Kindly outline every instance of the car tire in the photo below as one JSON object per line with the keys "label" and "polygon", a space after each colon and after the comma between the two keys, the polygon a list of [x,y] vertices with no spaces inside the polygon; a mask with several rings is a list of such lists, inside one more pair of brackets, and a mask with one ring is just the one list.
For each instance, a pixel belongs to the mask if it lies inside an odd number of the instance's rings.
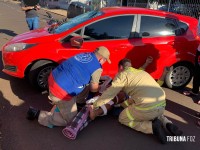
{"label": "car tire", "polygon": [[178,63],[174,65],[173,64],[173,69],[168,72],[165,78],[165,83],[168,88],[173,89],[180,89],[186,86],[191,80],[193,76],[193,68],[194,66],[192,64],[184,62],[179,62],[181,63]]}
{"label": "car tire", "polygon": [[30,82],[32,86],[33,86],[40,91],[44,91],[48,89],[48,77],[50,73],[50,72],[58,65],[50,61],[42,60],[43,61],[39,61],[34,64],[31,68],[28,75],[29,82]]}

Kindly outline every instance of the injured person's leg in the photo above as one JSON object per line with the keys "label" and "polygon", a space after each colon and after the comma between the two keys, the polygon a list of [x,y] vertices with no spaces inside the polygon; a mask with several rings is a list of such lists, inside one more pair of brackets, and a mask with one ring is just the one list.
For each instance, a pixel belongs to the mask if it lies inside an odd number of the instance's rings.
{"label": "injured person's leg", "polygon": [[89,105],[89,107],[90,115],[89,115],[91,120],[93,120],[98,116],[102,116],[107,115],[107,111],[111,110],[113,106],[114,102],[113,101],[109,101],[107,104],[103,105],[100,107],[96,109],[93,108],[93,105]]}

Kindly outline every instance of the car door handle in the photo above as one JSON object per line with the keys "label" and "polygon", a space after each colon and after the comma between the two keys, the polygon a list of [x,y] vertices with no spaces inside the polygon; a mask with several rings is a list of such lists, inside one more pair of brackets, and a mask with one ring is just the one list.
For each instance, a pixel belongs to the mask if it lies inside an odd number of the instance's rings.
{"label": "car door handle", "polygon": [[170,45],[174,46],[174,41],[170,41],[172,42],[168,42],[168,45]]}
{"label": "car door handle", "polygon": [[120,46],[121,49],[124,49],[128,47],[125,45]]}
{"label": "car door handle", "polygon": [[124,45],[121,45],[117,47],[116,46],[115,51],[124,50],[122,49],[127,49],[128,46]]}

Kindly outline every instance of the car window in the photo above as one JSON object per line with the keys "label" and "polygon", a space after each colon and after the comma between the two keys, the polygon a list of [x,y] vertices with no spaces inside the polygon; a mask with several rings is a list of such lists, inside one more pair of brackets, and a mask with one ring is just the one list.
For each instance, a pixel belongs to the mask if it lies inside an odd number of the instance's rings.
{"label": "car window", "polygon": [[84,35],[83,36],[84,40],[99,40],[114,39],[118,39],[129,38],[131,31],[134,18],[134,16],[132,15],[129,15],[125,16],[118,16],[104,19],[89,25],[85,27]]}
{"label": "car window", "polygon": [[178,25],[180,29],[182,29],[183,34],[187,31],[189,27],[188,26],[186,23],[178,21]]}
{"label": "car window", "polygon": [[62,42],[69,42],[72,37],[77,36],[81,36],[81,29],[78,30],[68,35],[66,38],[62,39]]}
{"label": "car window", "polygon": [[103,14],[103,12],[95,10],[93,11],[91,11],[80,15],[71,19],[54,30],[54,33],[60,33],[65,31],[83,22],[95,17],[99,16]]}
{"label": "car window", "polygon": [[177,25],[174,19],[164,18],[157,17],[151,16],[141,16],[141,22],[139,36],[142,37],[149,37],[162,36],[175,35],[175,29],[177,29]]}

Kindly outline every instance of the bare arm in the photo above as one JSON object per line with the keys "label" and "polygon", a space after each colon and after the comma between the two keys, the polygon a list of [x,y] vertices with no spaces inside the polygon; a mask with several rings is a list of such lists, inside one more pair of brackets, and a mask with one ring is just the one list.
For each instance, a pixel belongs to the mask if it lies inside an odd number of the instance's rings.
{"label": "bare arm", "polygon": [[21,4],[21,9],[24,11],[35,9],[35,10],[39,10],[40,8],[40,6],[39,5],[31,6],[26,6],[23,4],[22,6]]}
{"label": "bare arm", "polygon": [[[104,105],[107,110],[108,111],[109,111],[113,108],[113,104],[122,104],[127,97],[125,93],[122,91],[121,91],[117,94],[118,95],[114,97],[111,101],[114,101],[110,103],[113,103],[111,104],[109,103],[105,104]],[[95,108],[93,107],[95,106],[91,105],[89,106],[90,110],[90,119],[94,120],[95,118],[104,114],[104,112],[102,108],[101,107]],[[133,103],[131,99],[129,99],[127,100],[129,105],[132,103]]]}
{"label": "bare arm", "polygon": [[21,9],[24,11],[30,10],[36,8],[33,6],[25,6],[23,7],[22,5]]}
{"label": "bare arm", "polygon": [[97,83],[90,83],[90,91],[93,92],[98,92],[99,90],[99,84]]}
{"label": "bare arm", "polygon": [[161,86],[162,86],[164,82],[166,76],[168,72],[173,70],[173,67],[168,68],[170,67],[165,67],[162,75],[158,81],[156,82]]}
{"label": "bare arm", "polygon": [[150,56],[149,55],[146,59],[145,63],[138,69],[143,70],[145,70],[149,65],[150,64],[152,63],[153,59],[154,58]]}
{"label": "bare arm", "polygon": [[[90,112],[90,114],[89,115],[91,120],[93,120],[97,117],[102,115],[104,113],[103,109],[99,107],[100,108],[94,109],[94,106],[92,105],[89,106]],[[108,111],[112,109],[113,106],[109,105],[110,104],[105,104],[105,106]]]}
{"label": "bare arm", "polygon": [[102,69],[100,69],[102,68],[98,69],[92,74],[90,84],[90,91],[93,92],[98,92],[99,90],[99,81],[102,73]]}
{"label": "bare arm", "polygon": [[[161,87],[164,83],[164,80],[168,72],[172,70],[173,68],[174,67],[168,68],[170,67],[165,67],[162,75],[158,81],[157,82]],[[143,70],[145,70],[149,65],[150,64],[152,63],[153,59],[154,58],[150,56],[149,55],[146,59],[145,63],[138,69]],[[128,101],[126,101],[126,106],[128,103]]]}

